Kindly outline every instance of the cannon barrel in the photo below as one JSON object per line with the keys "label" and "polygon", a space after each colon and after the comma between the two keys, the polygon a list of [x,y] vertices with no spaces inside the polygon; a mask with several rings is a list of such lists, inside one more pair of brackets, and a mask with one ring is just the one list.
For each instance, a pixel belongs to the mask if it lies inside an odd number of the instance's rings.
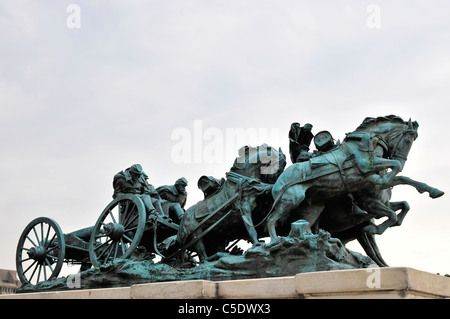
{"label": "cannon barrel", "polygon": [[69,235],[75,236],[85,241],[89,241],[93,230],[94,229],[94,225],[90,227],[85,228],[69,233]]}

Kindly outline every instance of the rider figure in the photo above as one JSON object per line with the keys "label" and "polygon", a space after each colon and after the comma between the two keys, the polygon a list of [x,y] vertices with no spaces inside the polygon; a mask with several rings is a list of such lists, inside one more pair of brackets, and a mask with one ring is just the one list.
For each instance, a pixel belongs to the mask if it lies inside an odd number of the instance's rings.
{"label": "rider figure", "polygon": [[309,148],[311,141],[314,136],[311,131],[313,126],[308,123],[301,127],[299,123],[295,122],[296,123],[292,123],[291,128],[289,132],[289,139],[290,143],[289,145],[290,155],[292,163],[302,162],[310,159],[313,154],[309,152]]}
{"label": "rider figure", "polygon": [[164,213],[160,202],[161,198],[153,186],[147,182],[148,176],[143,170],[141,164],[136,164],[116,174],[113,179],[113,186],[114,190],[113,197],[114,198],[121,194],[135,194],[141,199],[145,207],[148,217],[158,215],[164,215]]}
{"label": "rider figure", "polygon": [[[340,145],[340,142],[335,143],[331,133],[327,131],[321,131],[314,136],[311,131],[313,126],[308,123],[301,127],[299,123],[295,122],[291,126],[289,134],[291,159],[293,163],[297,163],[307,161],[311,158],[315,157],[330,151]],[[359,207],[352,193],[348,193],[346,199],[348,199],[354,215],[365,215],[368,213]],[[310,153],[309,148],[312,138],[314,138],[314,143],[317,149]]]}

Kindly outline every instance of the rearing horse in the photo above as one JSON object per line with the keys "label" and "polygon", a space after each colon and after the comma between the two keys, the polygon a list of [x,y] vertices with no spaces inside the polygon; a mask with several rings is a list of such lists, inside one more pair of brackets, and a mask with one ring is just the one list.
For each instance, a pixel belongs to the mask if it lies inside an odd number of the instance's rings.
{"label": "rearing horse", "polygon": [[[391,187],[397,174],[403,169],[413,142],[417,137],[418,122],[406,122],[397,116],[391,115],[386,117],[366,118],[360,126],[353,132],[348,134],[345,140],[339,147],[332,151],[311,159],[306,162],[297,163],[290,166],[280,175],[272,189],[274,203],[267,219],[267,228],[272,242],[277,241],[276,225],[278,220],[283,217],[294,213],[297,218],[307,220],[312,226],[317,221],[324,208],[324,201],[350,193],[365,190],[371,191],[385,189]],[[378,172],[389,170],[384,176]]]}

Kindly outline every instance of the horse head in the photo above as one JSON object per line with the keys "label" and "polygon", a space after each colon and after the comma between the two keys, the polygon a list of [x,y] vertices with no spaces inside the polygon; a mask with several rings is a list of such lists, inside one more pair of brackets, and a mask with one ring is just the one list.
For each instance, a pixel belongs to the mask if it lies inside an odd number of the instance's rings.
{"label": "horse head", "polygon": [[393,115],[375,118],[369,117],[365,119],[355,132],[362,131],[371,133],[381,141],[386,147],[386,151],[383,157],[390,159],[398,160],[403,168],[410,150],[414,141],[418,136],[417,130],[420,125],[415,121],[403,121],[400,117]]}

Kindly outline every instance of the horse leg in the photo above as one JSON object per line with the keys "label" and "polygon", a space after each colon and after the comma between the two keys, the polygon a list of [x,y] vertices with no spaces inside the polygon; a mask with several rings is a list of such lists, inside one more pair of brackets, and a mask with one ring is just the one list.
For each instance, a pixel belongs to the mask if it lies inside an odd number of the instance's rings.
{"label": "horse leg", "polygon": [[396,175],[402,171],[403,167],[401,162],[397,160],[392,160],[379,157],[374,157],[373,163],[374,171],[377,172],[384,171],[388,169],[392,170],[383,175],[373,174],[367,179],[372,182],[377,188],[382,189],[389,188],[392,181],[396,176]]}
{"label": "horse leg", "polygon": [[320,226],[320,218],[319,218],[325,207],[325,203],[323,202],[311,203],[311,202],[307,200],[302,203],[301,212],[301,219],[304,220],[308,221],[310,223],[311,231],[313,234],[317,234],[319,232]]}
{"label": "horse leg", "polygon": [[255,199],[257,198],[249,198],[242,203],[241,204],[241,216],[249,236],[254,246],[260,244],[258,239],[258,235],[253,223],[252,217],[252,213],[253,209],[255,206]]}
{"label": "horse leg", "polygon": [[415,188],[420,193],[428,192],[430,197],[434,199],[444,195],[444,192],[436,188],[430,186],[425,183],[417,181],[405,176],[396,176],[392,181],[390,184],[391,187],[402,184],[407,185],[409,185]]}
{"label": "horse leg", "polygon": [[392,226],[400,226],[402,223],[407,213],[410,209],[408,202],[404,201],[400,201],[398,202],[391,202],[389,205],[392,210],[396,211],[400,209],[401,209],[401,212],[397,214],[397,222]]}
{"label": "horse leg", "polygon": [[273,205],[267,221],[267,227],[269,235],[271,239],[271,243],[278,241],[278,236],[276,232],[276,226],[277,222],[283,215],[288,214],[294,209],[304,200],[306,190],[301,184],[297,184],[292,186],[287,189],[281,194],[279,198],[275,199],[274,205]]}
{"label": "horse leg", "polygon": [[388,267],[388,265],[383,259],[380,252],[375,240],[374,235],[368,233],[362,230],[358,227],[356,231],[356,238],[366,253],[371,259],[375,261],[378,266],[383,267]]}
{"label": "horse leg", "polygon": [[208,256],[206,252],[206,249],[204,244],[203,239],[199,239],[195,245],[196,249],[200,262],[203,262],[207,260]]}
{"label": "horse leg", "polygon": [[389,207],[384,204],[378,200],[373,200],[370,204],[370,213],[376,216],[381,217],[388,217],[388,219],[380,225],[375,225],[371,224],[363,228],[364,231],[370,234],[381,234],[389,227],[397,223],[397,216],[395,212]]}

